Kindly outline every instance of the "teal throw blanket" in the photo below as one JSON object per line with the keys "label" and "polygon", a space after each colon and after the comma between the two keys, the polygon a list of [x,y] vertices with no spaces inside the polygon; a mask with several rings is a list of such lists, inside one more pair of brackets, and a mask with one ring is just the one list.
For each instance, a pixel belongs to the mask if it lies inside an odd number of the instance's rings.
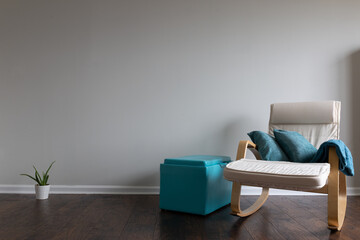
{"label": "teal throw blanket", "polygon": [[333,139],[326,142],[322,143],[316,154],[312,159],[310,162],[314,163],[319,162],[317,163],[328,162],[329,148],[330,147],[334,147],[336,148],[336,152],[339,158],[339,170],[348,176],[354,176],[354,170],[352,154],[351,153],[347,146],[340,140],[335,140]]}

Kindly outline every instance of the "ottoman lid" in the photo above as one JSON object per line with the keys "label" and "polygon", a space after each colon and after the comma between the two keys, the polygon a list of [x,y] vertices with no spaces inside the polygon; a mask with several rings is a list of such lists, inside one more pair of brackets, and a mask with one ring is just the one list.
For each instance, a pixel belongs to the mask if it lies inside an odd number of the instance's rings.
{"label": "ottoman lid", "polygon": [[164,163],[166,164],[181,165],[202,166],[206,167],[207,166],[215,165],[223,163],[229,163],[231,160],[231,158],[227,156],[222,156],[202,155],[193,155],[191,156],[185,156],[177,158],[169,158],[165,159]]}

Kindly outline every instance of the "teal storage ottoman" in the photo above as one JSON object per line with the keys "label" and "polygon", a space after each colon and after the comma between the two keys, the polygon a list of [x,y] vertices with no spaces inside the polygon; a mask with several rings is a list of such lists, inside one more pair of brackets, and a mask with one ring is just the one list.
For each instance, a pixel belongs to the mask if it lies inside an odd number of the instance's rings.
{"label": "teal storage ottoman", "polygon": [[223,178],[223,169],[230,161],[230,157],[220,156],[194,155],[196,156],[188,156],[177,158],[173,158],[165,159],[164,163],[160,165],[160,209],[179,211],[196,214],[205,215],[210,213],[230,203],[231,195],[232,183]]}

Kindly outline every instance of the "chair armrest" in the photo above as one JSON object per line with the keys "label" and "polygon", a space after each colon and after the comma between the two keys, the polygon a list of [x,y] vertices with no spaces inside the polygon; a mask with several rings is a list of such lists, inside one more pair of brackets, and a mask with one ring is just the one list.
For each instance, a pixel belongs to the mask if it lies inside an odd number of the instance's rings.
{"label": "chair armrest", "polygon": [[337,156],[336,149],[335,147],[331,146],[328,151],[329,151],[329,157],[328,162],[330,165],[330,171],[332,170],[337,172],[339,169],[339,157]]}
{"label": "chair armrest", "polygon": [[240,141],[238,147],[236,160],[238,160],[246,157],[246,150],[249,148],[256,148],[256,144],[253,143],[253,142],[245,140],[241,140],[243,141]]}
{"label": "chair armrest", "polygon": [[[311,191],[311,192],[322,193],[327,193],[329,192],[329,188],[331,185],[330,193],[331,191],[335,192],[339,192],[339,181],[343,184],[344,184],[346,190],[346,182],[345,177],[340,175],[344,175],[339,170],[339,158],[336,152],[336,148],[331,146],[328,150],[329,151],[328,162],[330,165],[330,172],[328,178],[328,182],[323,188]],[[340,181],[339,179],[340,176]]]}

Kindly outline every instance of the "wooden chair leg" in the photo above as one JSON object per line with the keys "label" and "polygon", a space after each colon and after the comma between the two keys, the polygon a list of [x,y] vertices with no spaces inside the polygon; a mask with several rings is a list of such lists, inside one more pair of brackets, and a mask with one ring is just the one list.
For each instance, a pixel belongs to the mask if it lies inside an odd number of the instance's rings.
{"label": "wooden chair leg", "polygon": [[336,152],[335,148],[329,148],[329,161],[331,165],[330,172],[328,179],[328,228],[334,230],[340,231],[342,227],[344,221],[346,210],[347,201],[346,186],[346,178],[344,174],[339,171],[338,164],[339,161]]}
{"label": "wooden chair leg", "polygon": [[237,182],[233,182],[232,190],[231,203],[232,214],[235,215],[242,217],[245,217],[250,215],[257,211],[265,202],[267,200],[269,193],[269,188],[262,188],[262,192],[261,194],[254,204],[248,208],[244,210],[241,210],[240,205],[241,188],[241,184]]}

